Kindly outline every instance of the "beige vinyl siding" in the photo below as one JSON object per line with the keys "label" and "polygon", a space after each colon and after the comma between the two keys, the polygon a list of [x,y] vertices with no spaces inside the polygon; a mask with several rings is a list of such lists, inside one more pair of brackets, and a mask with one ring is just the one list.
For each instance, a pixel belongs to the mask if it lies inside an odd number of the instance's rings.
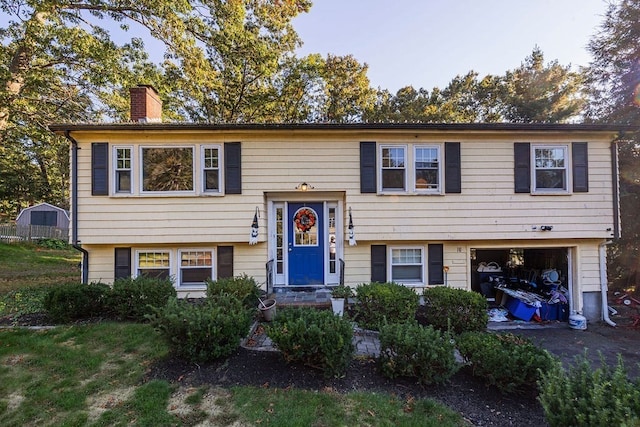
{"label": "beige vinyl siding", "polygon": [[370,245],[364,244],[359,244],[356,246],[345,246],[344,252],[345,268],[345,275],[344,279],[346,284],[353,286],[357,286],[359,284],[371,282],[371,250]]}
{"label": "beige vinyl siding", "polygon": [[[81,241],[93,244],[225,244],[246,243],[255,208],[259,209],[260,242],[266,242],[267,234],[268,198],[270,194],[300,194],[294,188],[303,181],[315,187],[309,195],[330,194],[329,199],[343,198],[345,239],[348,208],[352,209],[356,237],[359,242],[406,241],[494,240],[515,239],[539,241],[582,238],[606,239],[611,236],[613,208],[610,156],[608,135],[598,134],[524,133],[418,132],[277,131],[265,132],[213,132],[209,131],[147,132],[74,133],[82,148],[79,152],[79,213],[78,234]],[[91,157],[90,142],[110,142],[110,163],[113,145],[133,146],[134,164],[139,165],[139,145],[194,145],[199,157],[199,144],[222,144],[236,141],[242,142],[242,194],[225,196],[191,195],[90,196]],[[413,144],[442,144],[446,141],[461,142],[462,194],[426,195],[401,194],[393,195],[360,194],[359,141],[376,141],[380,144],[401,143],[411,148]],[[589,141],[589,193],[546,196],[514,193],[513,162],[513,144],[517,141],[571,145],[572,141]],[[552,232],[533,231],[532,226],[553,225]],[[139,187],[139,171],[134,169],[134,186]]]}
{"label": "beige vinyl siding", "polygon": [[114,246],[98,245],[83,245],[83,248],[90,252],[89,263],[89,275],[88,279],[89,283],[98,282],[111,284],[114,279],[114,267],[115,263],[114,256]]}

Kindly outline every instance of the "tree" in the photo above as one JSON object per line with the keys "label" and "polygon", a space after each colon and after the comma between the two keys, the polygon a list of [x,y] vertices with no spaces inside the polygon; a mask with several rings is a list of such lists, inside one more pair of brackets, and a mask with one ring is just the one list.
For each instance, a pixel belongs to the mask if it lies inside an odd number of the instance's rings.
{"label": "tree", "polygon": [[300,13],[308,11],[311,4],[309,0],[272,1],[260,0],[210,0],[206,6],[206,15],[202,19],[208,31],[200,36],[206,53],[203,63],[196,67],[189,66],[184,60],[164,64],[170,81],[177,82],[169,97],[185,100],[181,112],[185,119],[197,122],[264,122],[270,119],[270,107],[274,101],[274,81],[282,70],[293,63],[291,58],[300,41],[291,24],[291,20]]}
{"label": "tree", "polygon": [[[588,121],[638,125],[640,121],[640,62],[640,0],[623,0],[616,3],[611,3],[597,34],[589,43],[588,48],[593,58],[586,70],[586,80],[588,84],[590,98],[586,116]],[[638,260],[640,253],[640,224],[637,220],[637,213],[640,207],[640,136],[637,132],[624,135],[619,143],[620,197],[622,238],[610,246],[608,262],[609,278],[612,282],[612,288],[623,289],[636,289],[640,279],[640,267]]]}
{"label": "tree", "polygon": [[293,57],[287,58],[272,82],[270,101],[265,112],[267,121],[285,123],[317,122],[322,120],[325,97],[325,83],[322,77],[322,72],[324,65],[324,59],[318,54],[312,54],[300,59]]}
{"label": "tree", "polygon": [[324,111],[324,120],[335,123],[360,121],[366,111],[372,107],[375,99],[375,92],[371,89],[369,80],[367,76],[368,65],[359,63],[352,55],[342,56],[336,56],[328,54],[322,74],[325,84],[326,99]]}
{"label": "tree", "polygon": [[[199,50],[195,42],[195,31],[201,27],[188,15],[191,10],[188,2],[160,2],[145,0],[134,3],[125,3],[117,1],[37,2],[2,0],[0,10],[8,17],[8,24],[0,30],[0,152],[3,184],[26,176],[21,186],[13,186],[3,192],[1,202],[5,216],[10,216],[22,205],[45,201],[68,207],[68,141],[47,131],[47,124],[54,122],[88,122],[111,117],[121,119],[127,115],[128,105],[124,103],[125,89],[140,81],[141,76],[153,74],[154,67],[147,62],[142,42],[136,38],[119,46],[113,42],[103,20],[119,23],[124,30],[130,24],[142,25],[155,36],[166,42],[171,51],[197,60]],[[9,159],[20,159],[21,163]]]}
{"label": "tree", "polygon": [[584,105],[584,100],[580,95],[581,83],[581,75],[570,71],[570,66],[561,66],[557,61],[553,61],[545,66],[543,53],[537,46],[520,67],[506,73],[503,79],[504,91],[502,95],[503,115],[507,121],[525,123],[535,122],[542,123],[556,123],[566,121],[578,115]]}
{"label": "tree", "polygon": [[[29,188],[20,193],[6,192],[2,194],[2,204],[14,210],[21,205],[43,200],[66,206],[68,148],[66,139],[48,134],[47,125],[53,122],[88,122],[107,119],[128,121],[128,89],[140,83],[154,84],[161,93],[180,96],[165,96],[165,116],[174,119],[194,117],[204,120],[253,120],[270,91],[266,89],[283,51],[291,53],[299,39],[288,22],[297,14],[309,9],[309,0],[272,1],[268,0],[206,0],[194,1],[140,0],[136,2],[109,0],[95,0],[31,2],[24,0],[0,0],[0,9],[8,18],[8,25],[0,30],[0,151],[3,182],[10,182],[29,171]],[[140,27],[165,44],[165,62],[161,68],[149,62],[142,40],[135,38],[121,44],[115,43],[109,31],[115,24],[126,32],[131,25]],[[11,157],[28,163],[8,161]]]}

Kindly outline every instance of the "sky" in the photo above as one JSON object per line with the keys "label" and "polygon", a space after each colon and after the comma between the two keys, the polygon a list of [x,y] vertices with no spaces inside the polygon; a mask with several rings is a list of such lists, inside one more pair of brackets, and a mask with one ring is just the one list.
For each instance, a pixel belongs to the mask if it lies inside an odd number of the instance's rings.
{"label": "sky", "polygon": [[444,88],[457,75],[464,75],[473,69],[482,77],[488,74],[501,75],[520,66],[537,45],[542,50],[546,63],[556,60],[563,66],[571,65],[574,70],[589,64],[591,58],[586,46],[602,22],[607,8],[606,0],[314,0],[310,12],[296,17],[292,24],[305,45],[297,51],[298,57],[313,53],[340,55],[353,55],[358,62],[368,64],[368,76],[373,87],[387,89],[394,93],[399,89],[409,85],[430,90],[434,87]]}

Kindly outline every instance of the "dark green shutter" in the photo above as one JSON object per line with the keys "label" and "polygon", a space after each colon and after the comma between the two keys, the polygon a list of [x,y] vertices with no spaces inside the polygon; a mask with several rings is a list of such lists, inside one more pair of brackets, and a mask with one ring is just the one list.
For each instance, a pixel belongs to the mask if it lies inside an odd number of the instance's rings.
{"label": "dark green shutter", "polygon": [[117,279],[122,278],[126,278],[131,276],[131,248],[124,247],[126,248],[115,248],[114,253],[115,264],[114,267],[114,278]]}
{"label": "dark green shutter", "polygon": [[92,195],[108,195],[108,143],[91,143],[91,152],[92,168],[91,173]]}
{"label": "dark green shutter", "polygon": [[445,193],[461,193],[461,165],[460,142],[445,142]]}
{"label": "dark green shutter", "polygon": [[588,142],[574,142],[572,145],[572,158],[573,180],[573,192],[589,192],[588,173]]}
{"label": "dark green shutter", "polygon": [[383,283],[387,281],[387,266],[386,245],[371,245],[371,282],[376,282]]}
{"label": "dark green shutter", "polygon": [[242,190],[241,175],[241,142],[230,142],[224,144],[224,154],[225,162],[224,166],[225,170],[225,194],[241,194]]}
{"label": "dark green shutter", "polygon": [[361,193],[377,193],[377,182],[376,178],[377,174],[376,167],[376,142],[360,142],[360,179]]}
{"label": "dark green shutter", "polygon": [[443,257],[443,244],[428,244],[428,285],[437,285],[444,284]]}
{"label": "dark green shutter", "polygon": [[217,251],[217,279],[228,278],[234,278],[233,263],[233,246],[218,246]]}
{"label": "dark green shutter", "polygon": [[514,143],[514,173],[515,193],[530,193],[531,181],[531,176],[530,143]]}

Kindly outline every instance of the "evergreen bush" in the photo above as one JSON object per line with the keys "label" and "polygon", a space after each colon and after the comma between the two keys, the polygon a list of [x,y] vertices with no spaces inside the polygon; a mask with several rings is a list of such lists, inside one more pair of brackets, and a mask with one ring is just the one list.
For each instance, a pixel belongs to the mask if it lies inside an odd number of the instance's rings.
{"label": "evergreen bush", "polygon": [[70,321],[93,317],[103,316],[107,314],[107,301],[110,290],[108,285],[100,283],[83,284],[79,283],[70,283],[50,288],[44,298],[43,303],[43,307],[51,319],[56,322],[65,323]]}
{"label": "evergreen bush", "polygon": [[361,284],[356,289],[356,303],[354,309],[355,319],[359,326],[366,329],[379,330],[381,326],[387,323],[400,323],[414,320],[419,303],[419,295],[412,289],[396,283],[387,282],[387,283],[372,282],[367,284]]}
{"label": "evergreen bush", "polygon": [[240,340],[248,334],[251,321],[250,313],[237,298],[231,295],[218,295],[209,298],[201,304],[193,304],[185,300],[179,300],[174,297],[170,298],[164,307],[153,309],[153,314],[147,316],[151,323],[163,336],[175,354],[192,362],[205,362],[228,356],[239,346]]}
{"label": "evergreen bush", "polygon": [[153,308],[163,307],[171,297],[175,297],[177,293],[170,279],[151,278],[146,276],[139,276],[135,278],[124,278],[116,279],[113,284],[112,289],[109,295],[108,304],[114,314],[119,318],[124,320],[145,321],[145,316],[153,313]]}
{"label": "evergreen bush", "polygon": [[487,385],[494,386],[503,393],[523,393],[531,391],[536,392],[541,373],[549,371],[553,367],[554,359],[547,351],[534,345],[530,340],[513,334],[497,334],[482,332],[466,332],[457,337],[457,346],[465,361],[471,365],[473,375],[483,378]]}
{"label": "evergreen bush", "polygon": [[265,326],[266,332],[276,346],[282,353],[287,362],[300,362],[323,371],[325,377],[336,377],[344,374],[353,356],[354,348],[352,341],[353,337],[353,327],[351,322],[328,311],[323,311],[305,307],[300,308],[290,308],[279,311],[275,321]]}
{"label": "evergreen bush", "polygon": [[421,384],[444,383],[456,373],[459,367],[454,354],[455,348],[454,343],[449,334],[438,331],[430,326],[424,327],[415,322],[407,323],[389,324],[382,326],[379,335],[381,352],[378,361],[379,368],[382,374],[390,378],[401,376],[416,377]]}
{"label": "evergreen bush", "polygon": [[545,417],[551,427],[570,426],[640,426],[640,381],[633,382],[629,379],[621,357],[619,355],[617,365],[612,368],[601,358],[601,367],[594,369],[585,355],[576,357],[573,363],[566,372],[559,362],[554,363],[551,369],[542,373],[539,383],[540,394],[539,399],[544,411]]}
{"label": "evergreen bush", "polygon": [[424,290],[423,295],[425,307],[424,315],[426,324],[431,325],[435,328],[444,331],[449,331],[455,334],[459,334],[470,331],[482,331],[486,330],[488,320],[486,299],[480,294],[475,292],[459,289],[439,286],[430,288]]}
{"label": "evergreen bush", "polygon": [[224,294],[229,294],[234,296],[240,300],[246,308],[256,308],[258,305],[258,299],[261,295],[261,291],[254,278],[243,274],[243,275],[231,278],[222,278],[215,281],[207,280],[207,297],[218,296]]}

